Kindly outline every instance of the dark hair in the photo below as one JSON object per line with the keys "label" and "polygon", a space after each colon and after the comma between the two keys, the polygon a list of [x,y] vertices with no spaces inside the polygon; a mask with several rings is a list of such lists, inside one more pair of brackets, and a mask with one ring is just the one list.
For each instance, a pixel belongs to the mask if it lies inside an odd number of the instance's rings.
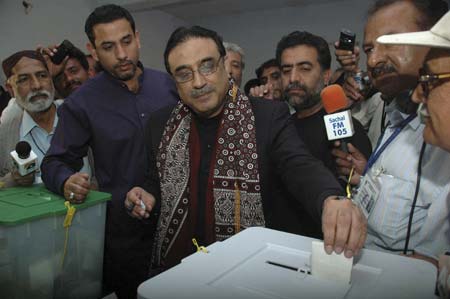
{"label": "dark hair", "polygon": [[122,19],[126,19],[130,24],[134,33],[135,31],[135,23],[133,18],[129,12],[124,8],[120,6],[112,4],[107,4],[109,5],[104,5],[96,8],[88,17],[85,23],[85,32],[87,35],[89,40],[95,49],[95,38],[93,30],[93,27],[98,24],[110,23],[116,20]]}
{"label": "dark hair", "polygon": [[23,50],[13,54],[7,58],[3,60],[2,65],[3,70],[6,77],[8,79],[13,75],[13,71],[12,71],[16,64],[24,57],[40,61],[48,71],[48,67],[46,62],[44,58],[40,52],[33,50]]}
{"label": "dark hair", "polygon": [[265,62],[255,70],[255,73],[258,79],[261,79],[262,73],[263,73],[265,69],[272,67],[278,67],[279,69],[279,64],[275,58],[273,58]]}
{"label": "dark hair", "polygon": [[83,68],[84,69],[87,71],[89,70],[89,64],[87,60],[86,56],[81,50],[74,46],[70,48],[67,55],[69,58],[73,58],[77,60]]}
{"label": "dark hair", "polygon": [[171,51],[178,45],[192,38],[201,38],[210,39],[214,41],[216,45],[220,55],[220,57],[225,57],[226,53],[221,36],[217,34],[217,32],[198,26],[193,26],[191,27],[180,27],[175,30],[170,36],[165,49],[164,54],[164,61],[167,72],[171,75],[170,67],[168,61],[168,57]]}
{"label": "dark hair", "polygon": [[446,1],[440,0],[376,0],[373,4],[369,9],[367,14],[369,18],[382,9],[393,4],[401,2],[409,2],[414,5],[419,12],[420,12],[422,17],[416,21],[419,28],[424,31],[430,29],[448,10],[448,5]]}
{"label": "dark hair", "polygon": [[281,55],[285,49],[303,45],[309,46],[315,48],[318,54],[318,61],[321,66],[322,70],[330,69],[331,63],[331,56],[328,44],[322,37],[314,35],[308,32],[304,31],[295,31],[282,38],[277,45],[276,54],[276,59],[281,66]]}

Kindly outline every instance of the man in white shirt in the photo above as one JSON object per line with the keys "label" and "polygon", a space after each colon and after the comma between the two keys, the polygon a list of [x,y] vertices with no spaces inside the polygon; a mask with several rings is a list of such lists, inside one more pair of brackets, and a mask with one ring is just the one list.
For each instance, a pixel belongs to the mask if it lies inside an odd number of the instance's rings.
{"label": "man in white shirt", "polygon": [[[24,186],[41,182],[39,168],[37,171],[22,177],[13,166],[12,160],[9,153],[14,149],[18,141],[26,141],[31,145],[32,151],[38,156],[38,166],[39,166],[50,144],[58,119],[56,112],[57,108],[61,103],[61,101],[54,101],[54,95],[55,91],[51,77],[44,59],[37,51],[27,50],[15,53],[3,61],[2,66],[7,79],[7,84],[8,88],[16,99],[15,103],[23,110],[19,113],[15,113],[0,124],[0,140],[2,140],[0,147],[0,179],[8,186],[20,185]],[[83,163],[87,166],[82,169],[88,177],[90,173],[88,163]],[[84,165],[73,165],[80,170]]]}

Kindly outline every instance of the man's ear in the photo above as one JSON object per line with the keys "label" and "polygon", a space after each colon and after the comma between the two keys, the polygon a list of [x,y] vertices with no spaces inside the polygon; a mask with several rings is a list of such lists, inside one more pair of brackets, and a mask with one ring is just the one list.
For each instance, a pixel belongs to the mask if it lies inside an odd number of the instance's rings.
{"label": "man's ear", "polygon": [[135,33],[135,37],[137,42],[138,48],[139,49],[141,48],[140,39],[140,35],[139,31],[136,30]]}
{"label": "man's ear", "polygon": [[331,71],[329,68],[327,71],[326,69],[323,73],[324,82],[325,86],[329,85],[330,82],[329,82],[331,75]]}
{"label": "man's ear", "polygon": [[88,50],[94,59],[94,60],[98,61],[98,57],[97,54],[96,49],[92,43],[90,42],[89,41],[86,45],[87,50]]}
{"label": "man's ear", "polygon": [[10,82],[11,80],[11,76],[7,81],[6,79],[5,85],[6,89],[11,96],[11,97],[15,97],[14,91],[12,86]]}

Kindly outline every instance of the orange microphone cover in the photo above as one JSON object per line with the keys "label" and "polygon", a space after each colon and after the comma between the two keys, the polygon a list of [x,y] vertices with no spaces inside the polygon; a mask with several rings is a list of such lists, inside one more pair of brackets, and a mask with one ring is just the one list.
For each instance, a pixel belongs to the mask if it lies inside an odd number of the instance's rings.
{"label": "orange microphone cover", "polygon": [[331,114],[344,109],[348,108],[349,102],[341,86],[337,84],[333,84],[326,87],[321,91],[321,97],[324,108],[326,110],[327,114]]}

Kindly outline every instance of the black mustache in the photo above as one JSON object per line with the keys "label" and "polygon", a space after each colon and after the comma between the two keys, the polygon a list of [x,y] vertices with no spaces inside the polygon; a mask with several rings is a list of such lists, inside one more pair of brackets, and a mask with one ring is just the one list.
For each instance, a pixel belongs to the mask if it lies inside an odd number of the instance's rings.
{"label": "black mustache", "polygon": [[77,80],[73,80],[69,82],[68,85],[70,87],[76,85],[81,85],[82,83],[81,81]]}
{"label": "black mustache", "polygon": [[128,60],[124,61],[120,63],[115,65],[114,68],[119,68],[123,66],[129,65],[129,64],[133,65],[134,64],[131,60]]}
{"label": "black mustache", "polygon": [[371,70],[371,74],[373,78],[376,78],[382,75],[396,72],[396,69],[391,65],[384,65],[376,67],[375,67]]}

